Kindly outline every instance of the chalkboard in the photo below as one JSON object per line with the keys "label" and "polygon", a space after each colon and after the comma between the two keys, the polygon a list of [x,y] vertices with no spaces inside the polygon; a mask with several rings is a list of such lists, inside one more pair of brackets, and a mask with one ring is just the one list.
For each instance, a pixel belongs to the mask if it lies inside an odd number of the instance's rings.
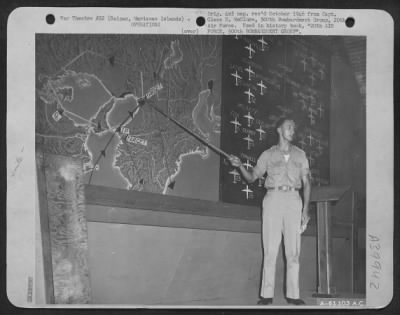
{"label": "chalkboard", "polygon": [[[330,95],[330,53],[320,47],[308,37],[274,36],[223,36],[221,126],[221,148],[225,151],[240,157],[246,168],[252,168],[262,152],[277,143],[276,121],[287,114],[295,118],[297,128],[295,144],[306,152],[310,165],[313,185],[324,185],[329,183],[329,117]],[[221,159],[220,172],[220,201],[259,206],[264,195],[263,180],[259,180],[250,185],[243,181],[238,170],[234,169],[226,160]]]}

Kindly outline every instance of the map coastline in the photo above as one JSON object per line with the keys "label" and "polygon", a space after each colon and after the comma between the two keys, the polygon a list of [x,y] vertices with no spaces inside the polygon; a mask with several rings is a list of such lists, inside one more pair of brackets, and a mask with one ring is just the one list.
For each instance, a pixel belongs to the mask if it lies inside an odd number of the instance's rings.
{"label": "map coastline", "polygon": [[209,155],[208,151],[210,150],[206,147],[204,151],[197,147],[195,150],[188,152],[180,154],[178,159],[176,162],[177,169],[176,169],[175,173],[168,177],[166,182],[162,193],[165,194],[167,193],[169,184],[173,181],[174,181],[176,177],[180,174],[182,168],[182,164],[186,161],[184,160],[190,159],[190,157],[196,155],[200,155],[204,161]]}

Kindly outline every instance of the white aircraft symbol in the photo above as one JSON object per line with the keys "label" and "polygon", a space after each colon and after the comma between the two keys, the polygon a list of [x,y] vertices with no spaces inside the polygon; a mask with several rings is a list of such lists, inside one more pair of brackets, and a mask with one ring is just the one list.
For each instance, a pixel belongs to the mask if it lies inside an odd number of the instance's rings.
{"label": "white aircraft symbol", "polygon": [[309,114],[308,116],[310,119],[310,123],[313,124],[315,123],[314,113],[316,113],[316,109],[315,111],[312,107],[309,107],[308,110],[309,110]]}
{"label": "white aircraft symbol", "polygon": [[259,132],[259,139],[261,142],[263,134],[267,133],[263,130],[261,124],[260,126],[257,130],[256,128],[256,131]]}
{"label": "white aircraft symbol", "polygon": [[232,76],[235,77],[235,85],[238,86],[238,80],[242,79],[242,78],[238,73],[236,69],[235,72],[236,73],[231,73]]}
{"label": "white aircraft symbol", "polygon": [[301,62],[303,65],[303,70],[305,73],[306,69],[306,68],[308,64],[305,57],[301,60]]}
{"label": "white aircraft symbol", "polygon": [[320,112],[319,113],[320,118],[322,118],[322,113],[324,110],[324,109],[321,103],[319,103],[319,107],[316,109]]}
{"label": "white aircraft symbol", "polygon": [[325,75],[325,73],[323,69],[322,68],[317,71],[321,74],[320,75],[321,80],[323,80]]}
{"label": "white aircraft symbol", "polygon": [[311,133],[308,133],[310,134],[306,137],[309,139],[309,145],[311,146],[314,139],[315,139]]}
{"label": "white aircraft symbol", "polygon": [[234,126],[234,131],[235,135],[237,133],[239,128],[241,125],[239,121],[238,122],[237,118],[236,116],[234,121],[230,121],[230,124],[231,122]]}
{"label": "white aircraft symbol", "polygon": [[247,69],[246,67],[245,70],[247,72],[248,72],[249,76],[249,80],[248,78],[249,82],[251,80],[251,76],[255,74],[256,73],[252,70],[250,64]]}
{"label": "white aircraft symbol", "polygon": [[251,197],[253,193],[253,191],[248,188],[248,185],[246,185],[246,188],[242,190],[242,191],[246,193],[246,199],[250,199],[248,198]]}
{"label": "white aircraft symbol", "polygon": [[245,46],[245,50],[246,48],[249,52],[249,59],[252,59],[253,55],[251,54],[255,53],[255,51],[252,47],[250,43],[248,46]]}
{"label": "white aircraft symbol", "polygon": [[247,115],[242,116],[245,118],[247,118],[248,123],[248,127],[250,127],[254,119],[253,115],[252,117],[250,112],[248,112]]}
{"label": "white aircraft symbol", "polygon": [[244,138],[242,139],[247,141],[247,149],[250,150],[250,149],[254,144],[254,140],[248,135]]}
{"label": "white aircraft symbol", "polygon": [[260,88],[260,95],[264,95],[264,94],[263,92],[266,87],[261,79],[259,83],[257,83],[257,86],[261,87]]}
{"label": "white aircraft symbol", "polygon": [[254,94],[252,93],[250,87],[248,90],[243,93],[247,95],[248,95],[248,103],[251,103],[252,98],[254,97]]}
{"label": "white aircraft symbol", "polygon": [[246,160],[246,163],[242,163],[244,164],[242,165],[246,167],[246,170],[249,170],[249,168],[253,168],[253,167],[249,162],[249,160]]}
{"label": "white aircraft symbol", "polygon": [[261,51],[264,51],[264,45],[268,46],[268,43],[264,41],[263,37],[260,38],[262,39],[258,39],[258,42],[262,43],[261,44]]}
{"label": "white aircraft symbol", "polygon": [[234,169],[228,173],[232,175],[233,175],[233,183],[235,184],[240,181],[240,173],[235,170],[237,169]]}

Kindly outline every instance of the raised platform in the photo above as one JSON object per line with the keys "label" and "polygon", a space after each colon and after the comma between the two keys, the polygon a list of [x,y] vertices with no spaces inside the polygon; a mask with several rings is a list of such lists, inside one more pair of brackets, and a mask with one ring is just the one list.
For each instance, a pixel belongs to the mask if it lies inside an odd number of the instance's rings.
{"label": "raised platform", "polygon": [[[228,231],[248,233],[261,233],[261,208],[227,203],[185,198],[151,193],[123,190],[103,186],[85,185],[86,218],[90,222],[96,222],[155,226],[181,228]],[[333,237],[351,238],[351,229],[349,224],[333,221]],[[320,200],[320,195],[330,200],[331,191],[319,187],[314,189],[311,200],[315,202]],[[316,224],[312,220],[303,236],[316,236]],[[342,188],[337,188],[335,193],[344,192]],[[322,194],[317,193],[321,190]]]}

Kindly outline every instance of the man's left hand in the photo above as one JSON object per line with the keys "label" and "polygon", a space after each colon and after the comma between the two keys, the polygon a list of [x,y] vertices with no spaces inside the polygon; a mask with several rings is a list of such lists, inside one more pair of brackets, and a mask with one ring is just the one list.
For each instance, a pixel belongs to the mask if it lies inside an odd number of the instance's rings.
{"label": "man's left hand", "polygon": [[303,211],[301,219],[301,225],[300,232],[302,233],[306,230],[308,222],[309,222],[310,218],[309,214],[308,213],[308,209],[305,209],[305,212],[303,208]]}
{"label": "man's left hand", "polygon": [[301,225],[307,225],[308,221],[309,223],[310,218],[309,214],[305,212],[303,212],[301,219]]}

